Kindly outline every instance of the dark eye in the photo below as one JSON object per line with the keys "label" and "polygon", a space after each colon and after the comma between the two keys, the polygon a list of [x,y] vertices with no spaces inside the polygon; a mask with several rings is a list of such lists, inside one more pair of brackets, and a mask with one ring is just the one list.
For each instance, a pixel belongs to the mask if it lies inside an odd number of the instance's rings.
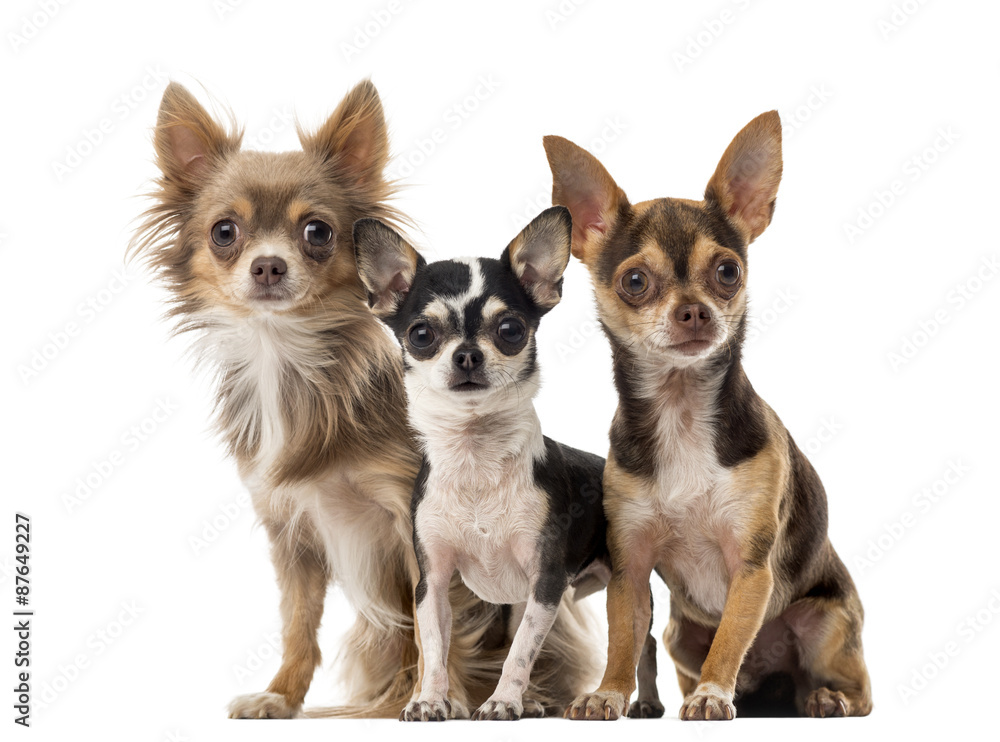
{"label": "dark eye", "polygon": [[730,287],[734,286],[740,281],[741,271],[739,265],[732,261],[725,261],[718,266],[716,274],[718,282],[725,286]]}
{"label": "dark eye", "polygon": [[523,323],[519,320],[515,318],[505,318],[500,323],[497,330],[498,336],[504,341],[511,344],[519,344],[524,338],[526,333],[526,329]]}
{"label": "dark eye", "polygon": [[304,231],[304,239],[311,245],[317,247],[321,247],[329,244],[333,236],[333,228],[323,221],[315,220],[307,224]]}
{"label": "dark eye", "polygon": [[647,290],[649,283],[648,277],[645,272],[639,269],[633,269],[626,272],[622,278],[622,288],[629,294],[633,296],[638,296],[642,294]]}
{"label": "dark eye", "polygon": [[435,334],[433,329],[428,322],[421,322],[411,327],[408,334],[409,341],[412,346],[419,349],[427,348],[433,344],[435,340]]}
{"label": "dark eye", "polygon": [[239,230],[236,224],[230,220],[222,220],[214,225],[212,229],[211,235],[213,243],[219,247],[229,247],[235,242],[239,235]]}

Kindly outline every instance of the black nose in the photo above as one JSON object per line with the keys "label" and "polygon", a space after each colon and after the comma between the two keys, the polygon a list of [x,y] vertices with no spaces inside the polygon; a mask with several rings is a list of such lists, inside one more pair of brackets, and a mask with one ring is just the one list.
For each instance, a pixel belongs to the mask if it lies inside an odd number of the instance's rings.
{"label": "black nose", "polygon": [[687,304],[679,306],[675,312],[674,318],[677,323],[695,332],[711,323],[712,317],[711,311],[703,304],[698,303],[696,304]]}
{"label": "black nose", "polygon": [[271,286],[276,284],[281,281],[287,270],[287,266],[285,261],[278,257],[261,257],[256,259],[251,263],[250,271],[257,283],[267,286]]}
{"label": "black nose", "polygon": [[483,352],[478,348],[470,346],[462,346],[455,351],[453,355],[453,361],[455,365],[464,370],[470,372],[480,367],[484,360]]}

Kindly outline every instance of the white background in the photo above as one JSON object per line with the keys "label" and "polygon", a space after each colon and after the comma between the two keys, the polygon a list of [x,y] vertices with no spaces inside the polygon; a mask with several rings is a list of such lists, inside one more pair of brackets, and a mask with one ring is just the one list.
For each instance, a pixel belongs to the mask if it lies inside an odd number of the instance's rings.
{"label": "white background", "polygon": [[[748,375],[819,469],[830,497],[832,540],[854,575],[866,608],[865,651],[874,685],[875,712],[867,720],[740,720],[728,725],[681,724],[673,716],[681,701],[671,665],[661,649],[659,687],[669,714],[664,721],[574,725],[558,720],[475,726],[483,741],[555,735],[773,738],[786,735],[884,737],[899,728],[952,733],[989,719],[996,705],[1000,610],[997,544],[997,332],[1000,280],[983,260],[996,260],[998,6],[984,2],[877,2],[553,3],[315,2],[70,2],[9,0],[0,21],[0,96],[4,102],[0,195],[4,517],[0,546],[2,610],[13,610],[14,511],[32,517],[33,682],[36,700],[50,700],[17,735],[55,741],[83,731],[109,739],[171,740],[467,737],[466,723],[405,728],[394,722],[235,723],[223,718],[232,695],[264,689],[277,666],[278,599],[262,530],[256,529],[233,467],[208,429],[213,395],[161,318],[165,293],[134,267],[121,278],[126,243],[153,171],[150,129],[168,77],[232,108],[261,149],[297,148],[291,115],[315,127],[357,80],[370,75],[382,94],[397,158],[390,168],[409,185],[397,202],[421,227],[414,239],[432,256],[493,255],[547,202],[551,182],[540,137],[557,132],[594,151],[634,201],[667,195],[698,198],[729,140],[756,114],[777,107],[785,123],[784,174],[773,224],[750,250],[749,282],[757,333],[745,350]],[[548,436],[603,453],[614,400],[606,341],[596,332],[589,279],[575,261],[567,275],[564,301],[542,324],[539,355],[546,383],[536,404]],[[331,593],[323,629],[324,669],[316,675],[307,703],[328,705],[338,698],[330,668],[352,613],[338,592]],[[1,688],[13,688],[13,635],[5,631]],[[2,724],[13,727],[13,693],[4,691]],[[89,475],[96,485],[75,505],[68,499]],[[665,590],[659,586],[657,637],[665,621]],[[426,140],[437,127],[444,131],[431,150]]]}

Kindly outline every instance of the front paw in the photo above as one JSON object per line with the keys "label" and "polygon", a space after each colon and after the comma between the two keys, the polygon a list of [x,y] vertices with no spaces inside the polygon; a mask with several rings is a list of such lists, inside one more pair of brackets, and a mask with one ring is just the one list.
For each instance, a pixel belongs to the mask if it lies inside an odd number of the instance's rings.
{"label": "front paw", "polygon": [[732,693],[727,693],[715,683],[700,683],[693,693],[686,697],[679,714],[680,720],[731,720],[735,718],[736,714]]}
{"label": "front paw", "polygon": [[399,717],[399,721],[441,721],[452,719],[468,717],[468,712],[462,704],[451,699],[439,698],[412,701],[404,708]]}
{"label": "front paw", "polygon": [[[540,702],[534,699],[524,698],[522,702],[523,709],[521,713],[521,718],[544,718],[547,714],[546,707]],[[555,713],[562,709],[556,709],[552,711]]]}
{"label": "front paw", "polygon": [[628,718],[661,718],[664,713],[664,706],[657,700],[637,700],[630,705],[628,713]]}
{"label": "front paw", "polygon": [[623,693],[615,692],[598,692],[581,695],[567,708],[564,714],[565,718],[576,720],[615,720],[625,715],[627,700]]}
{"label": "front paw", "polygon": [[472,716],[472,721],[481,720],[516,720],[520,719],[523,711],[523,706],[519,700],[507,700],[490,698],[477,709]]}
{"label": "front paw", "polygon": [[291,707],[283,695],[270,692],[262,692],[235,697],[229,706],[229,718],[238,719],[286,719],[299,717],[300,707]]}

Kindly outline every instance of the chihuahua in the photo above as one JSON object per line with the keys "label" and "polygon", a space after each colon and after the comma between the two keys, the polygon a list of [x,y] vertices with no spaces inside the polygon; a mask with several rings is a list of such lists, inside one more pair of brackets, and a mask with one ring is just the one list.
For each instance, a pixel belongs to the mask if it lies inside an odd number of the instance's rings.
{"label": "chihuahua", "polygon": [[[421,685],[399,717],[403,720],[438,720],[467,717],[468,712],[450,696],[446,665],[453,622],[446,592],[456,570],[474,593],[489,603],[516,606],[511,619],[517,628],[496,689],[471,718],[512,720],[553,711],[524,696],[536,657],[555,651],[567,680],[580,678],[579,665],[588,655],[587,647],[551,641],[550,629],[570,585],[581,598],[585,584],[605,585],[610,575],[602,503],[603,458],[564,446],[544,436],[532,401],[540,386],[535,343],[540,319],[560,301],[563,273],[569,260],[572,226],[568,209],[554,206],[540,214],[508,246],[499,259],[444,260],[429,265],[395,231],[375,219],[361,219],[353,228],[358,267],[375,313],[387,323],[402,347],[410,419],[424,454],[413,496],[414,543],[420,571],[415,597],[422,667]],[[654,663],[652,696],[644,696],[648,716],[657,705]]]}
{"label": "chihuahua", "polygon": [[[173,83],[164,92],[155,133],[156,162],[162,172],[132,249],[150,262],[173,295],[172,317],[198,337],[194,352],[217,372],[217,424],[269,537],[281,595],[283,654],[280,669],[265,692],[237,697],[230,706],[231,717],[280,718],[298,716],[321,654],[317,639],[328,583],[337,582],[359,614],[340,652],[349,705],[326,711],[333,715],[395,715],[412,693],[418,656],[413,627],[413,589],[419,574],[412,546],[410,498],[421,460],[405,419],[405,394],[398,348],[369,310],[355,264],[351,225],[362,216],[399,221],[399,215],[386,204],[393,190],[382,174],[388,158],[386,123],[375,87],[368,80],[356,86],[315,134],[298,130],[303,151],[274,153],[241,150],[241,133],[217,123],[184,87]],[[508,634],[502,612],[485,604],[459,585],[451,594],[459,620],[449,665],[458,698],[486,698],[498,678],[503,658],[489,659],[488,650],[501,648]]]}
{"label": "chihuahua", "polygon": [[873,708],[861,640],[863,612],[855,584],[827,538],[827,498],[818,476],[773,411],[756,395],[741,366],[741,348],[747,324],[747,247],[770,224],[782,169],[780,120],[775,111],[754,118],[732,141],[709,181],[703,201],[666,198],[632,204],[597,159],[568,140],[550,135],[543,140],[554,180],[553,202],[570,208],[573,224],[572,250],[592,274],[600,320],[613,350],[613,374],[620,401],[610,431],[611,446],[604,477],[604,499],[613,572],[608,591],[609,648],[607,669],[598,691],[579,697],[566,711],[572,719],[613,719],[621,715],[630,696],[650,611],[649,577],[654,568],[670,588],[670,620],[664,636],[684,697],[681,719],[733,719],[737,709],[748,715],[864,716]]}

